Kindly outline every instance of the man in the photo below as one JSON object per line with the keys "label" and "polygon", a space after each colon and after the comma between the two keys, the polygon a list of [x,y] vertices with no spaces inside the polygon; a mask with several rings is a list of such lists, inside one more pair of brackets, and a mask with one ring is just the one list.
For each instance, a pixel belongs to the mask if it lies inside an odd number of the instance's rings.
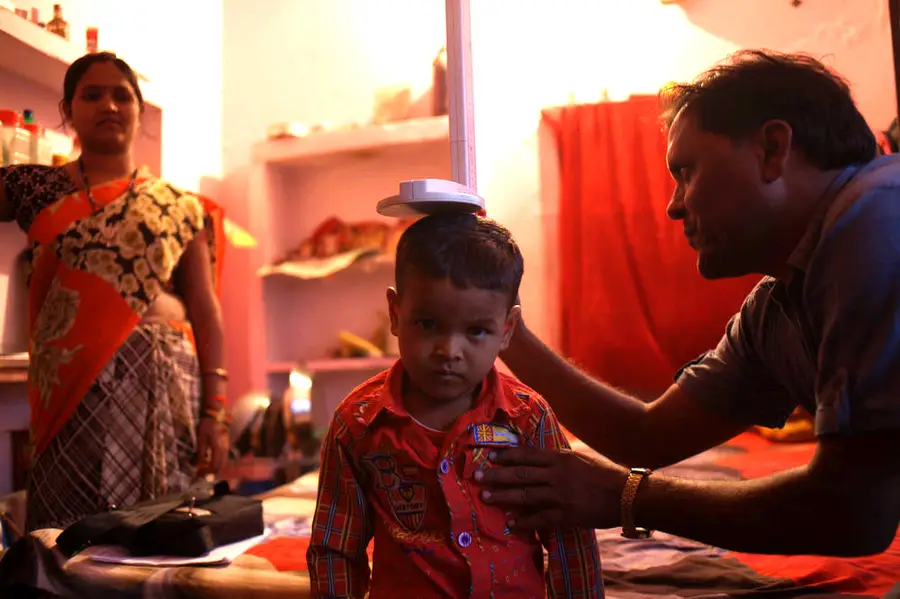
{"label": "man", "polygon": [[[675,384],[649,405],[587,377],[541,343],[523,324],[502,358],[520,379],[546,397],[564,425],[608,459],[593,460],[573,453],[514,449],[495,456],[496,466],[480,476],[485,500],[509,509],[513,528],[532,529],[560,523],[607,528],[622,526],[624,535],[638,539],[657,529],[731,550],[760,553],[853,556],[883,552],[896,534],[900,513],[900,162],[895,156],[877,158],[874,137],[852,100],[846,82],[809,57],[753,51],[739,53],[700,76],[694,83],[675,86],[664,93],[668,131],[667,161],[677,186],[667,211],[670,218],[682,221],[688,242],[697,251],[699,273],[710,279],[758,273],[764,276],[729,324],[718,346],[678,372]],[[809,465],[766,478],[734,482],[689,481],[645,471],[680,461],[722,443],[755,424],[780,427],[799,404],[816,415],[817,452]]]}

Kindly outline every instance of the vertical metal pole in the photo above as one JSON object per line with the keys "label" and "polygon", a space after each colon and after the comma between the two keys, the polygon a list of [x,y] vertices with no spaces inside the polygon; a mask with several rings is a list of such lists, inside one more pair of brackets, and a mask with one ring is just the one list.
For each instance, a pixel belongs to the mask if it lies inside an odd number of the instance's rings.
{"label": "vertical metal pole", "polygon": [[900,0],[889,0],[889,17],[890,21],[893,55],[895,93],[898,112],[894,115],[900,117]]}
{"label": "vertical metal pole", "polygon": [[474,111],[472,75],[472,61],[469,0],[446,0],[447,66],[449,101],[449,121],[451,152],[451,171],[453,181],[466,186],[473,194],[477,192],[475,149]]}

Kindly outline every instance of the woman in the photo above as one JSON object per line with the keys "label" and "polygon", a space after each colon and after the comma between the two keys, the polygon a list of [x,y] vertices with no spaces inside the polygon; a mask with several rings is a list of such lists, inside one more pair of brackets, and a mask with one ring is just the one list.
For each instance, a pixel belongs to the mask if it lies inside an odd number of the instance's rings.
{"label": "woman", "polygon": [[66,74],[60,109],[67,125],[74,129],[83,150],[78,160],[60,167],[24,165],[0,169],[0,220],[17,220],[30,242],[29,302],[30,366],[28,384],[34,457],[28,489],[27,529],[63,528],[89,514],[135,503],[187,487],[196,476],[219,470],[228,450],[223,327],[215,286],[216,250],[221,248],[221,215],[212,203],[183,192],[135,168],[132,147],[144,103],[134,71],[112,53],[89,54],[72,63]]}

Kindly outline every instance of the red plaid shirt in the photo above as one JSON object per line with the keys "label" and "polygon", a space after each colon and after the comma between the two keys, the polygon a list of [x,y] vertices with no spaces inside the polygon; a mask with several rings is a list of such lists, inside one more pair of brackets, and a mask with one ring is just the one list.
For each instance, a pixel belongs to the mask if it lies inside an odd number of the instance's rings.
{"label": "red plaid shirt", "polygon": [[[352,392],[336,410],[323,448],[318,500],[307,557],[313,597],[364,598],[369,587],[370,574],[367,547],[371,538],[375,541],[371,582],[372,597],[535,597],[599,598],[604,596],[599,554],[592,529],[554,529],[528,535],[513,534],[507,529],[504,511],[482,502],[472,474],[487,465],[487,452],[498,447],[517,445],[558,448],[569,446],[550,408],[540,396],[511,377],[492,369],[474,406],[447,432],[433,431],[412,420],[400,402],[403,371],[399,361],[392,369],[373,378]],[[546,582],[542,546],[548,553]]]}

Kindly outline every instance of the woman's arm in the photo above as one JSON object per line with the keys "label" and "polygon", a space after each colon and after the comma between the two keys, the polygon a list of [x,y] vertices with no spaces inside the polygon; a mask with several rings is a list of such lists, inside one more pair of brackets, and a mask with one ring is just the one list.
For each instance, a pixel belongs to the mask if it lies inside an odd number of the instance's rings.
{"label": "woman's arm", "polygon": [[224,329],[220,305],[215,293],[207,240],[205,231],[201,231],[189,244],[178,269],[178,283],[186,305],[188,317],[193,329],[197,347],[198,359],[204,379],[203,391],[205,399],[209,402],[226,394],[226,378],[220,375],[225,369],[225,346]]}
{"label": "woman's arm", "polygon": [[[224,328],[220,305],[215,293],[208,246],[205,231],[200,231],[188,245],[177,270],[177,283],[185,301],[188,317],[193,329],[200,369],[203,377],[202,389],[203,393],[200,430],[198,434],[198,454],[201,471],[218,472],[224,464],[228,448],[228,431],[224,421],[216,418],[214,414],[224,414],[227,388],[227,375],[225,369],[225,347]],[[206,465],[208,448],[212,453]]]}

